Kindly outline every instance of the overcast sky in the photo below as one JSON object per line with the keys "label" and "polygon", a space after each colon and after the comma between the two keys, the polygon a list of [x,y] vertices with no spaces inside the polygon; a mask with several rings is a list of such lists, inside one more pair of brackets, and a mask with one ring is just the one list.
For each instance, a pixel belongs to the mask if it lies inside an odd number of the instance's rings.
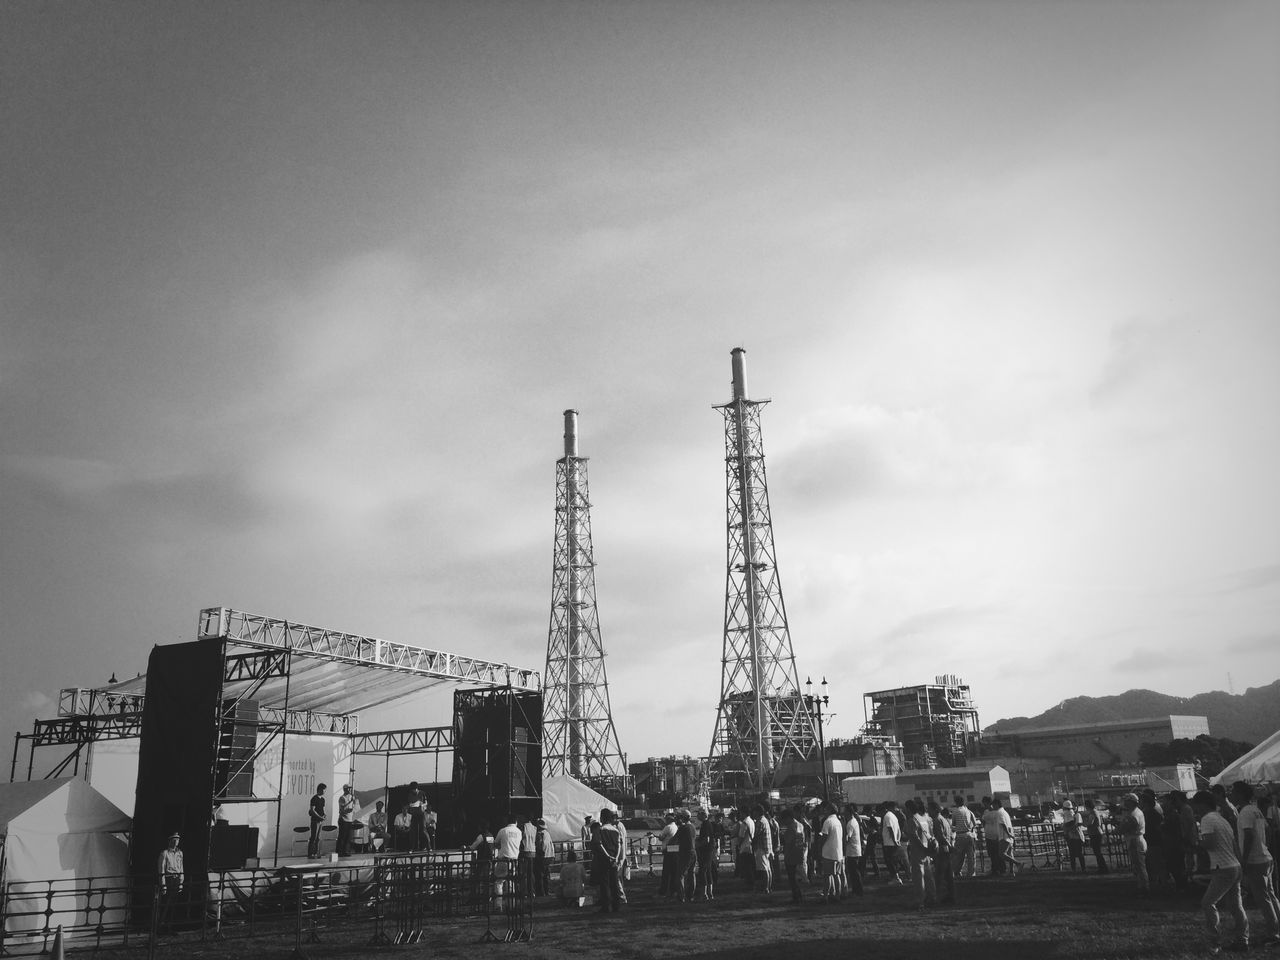
{"label": "overcast sky", "polygon": [[[1037,713],[1065,698],[1145,687],[1177,695],[1267,683],[1280,676],[1280,6],[1267,3],[180,3],[9,2],[0,9],[0,730],[15,731],[55,711],[57,690],[143,671],[152,645],[193,638],[198,609],[218,605],[542,669],[549,623],[555,462],[562,452],[562,410],[576,407],[590,472],[599,606],[616,726],[629,757],[708,751],[719,692],[725,574],[723,428],[733,346],[746,348],[751,395],[766,399],[764,434],[778,561],[800,675],[832,681],[832,735],[852,736],[863,721],[862,692],[958,674],[971,685],[984,722]],[[447,706],[422,706],[423,725],[449,723]]]}

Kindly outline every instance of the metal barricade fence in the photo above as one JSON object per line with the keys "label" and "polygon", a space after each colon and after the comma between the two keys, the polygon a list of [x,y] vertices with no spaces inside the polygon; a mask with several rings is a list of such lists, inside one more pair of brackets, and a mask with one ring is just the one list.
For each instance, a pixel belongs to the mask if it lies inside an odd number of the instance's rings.
{"label": "metal barricade fence", "polygon": [[60,927],[68,947],[100,949],[105,946],[129,945],[130,929],[133,923],[132,902],[133,880],[127,876],[8,882],[3,888],[0,906],[0,956],[28,953],[49,954]]}

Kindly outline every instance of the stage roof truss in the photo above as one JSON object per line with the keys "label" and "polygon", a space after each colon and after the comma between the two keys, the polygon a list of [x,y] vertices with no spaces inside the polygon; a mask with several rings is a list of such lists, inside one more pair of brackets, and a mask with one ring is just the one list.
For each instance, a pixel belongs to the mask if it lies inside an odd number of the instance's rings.
{"label": "stage roof truss", "polygon": [[448,752],[453,750],[453,726],[377,731],[352,736],[352,755],[400,755]]}
{"label": "stage roof truss", "polygon": [[[541,683],[538,671],[377,639],[251,614],[225,607],[202,609],[198,627],[198,639],[221,639],[241,647],[289,651],[293,657],[292,678],[295,687],[288,692],[292,707],[295,693],[305,697],[309,694],[296,688],[310,671],[304,661],[369,667],[383,675],[364,687],[357,709],[383,704],[423,689],[424,683],[473,683],[482,686],[539,690]],[[320,710],[343,698],[339,696],[307,704]],[[388,682],[387,672],[401,674],[409,683]],[[374,685],[385,689],[383,694],[370,696]]]}

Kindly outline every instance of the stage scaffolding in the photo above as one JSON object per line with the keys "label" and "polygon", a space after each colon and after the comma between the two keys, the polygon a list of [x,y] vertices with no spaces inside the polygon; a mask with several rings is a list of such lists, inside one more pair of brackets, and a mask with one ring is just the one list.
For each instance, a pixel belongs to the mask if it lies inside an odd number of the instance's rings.
{"label": "stage scaffolding", "polygon": [[[35,720],[31,733],[16,733],[9,780],[17,779],[20,748],[29,746],[27,779],[34,777],[36,748],[70,748],[45,777],[87,774],[94,742],[139,739],[141,785],[147,711],[159,710],[167,717],[179,716],[190,729],[191,746],[167,744],[168,756],[190,761],[185,752],[207,757],[209,765],[186,779],[193,781],[185,796],[170,795],[148,807],[140,795],[133,838],[139,849],[163,846],[161,834],[178,827],[157,822],[180,807],[188,865],[197,871],[210,860],[213,809],[232,803],[276,804],[274,848],[261,852],[278,860],[282,853],[280,810],[287,764],[281,760],[279,782],[262,795],[263,782],[254,783],[254,762],[268,749],[279,748],[282,758],[289,736],[319,734],[345,738],[353,770],[356,755],[391,755],[435,754],[453,750],[453,726],[363,732],[359,728],[359,713],[443,686],[540,691],[542,678],[535,670],[213,606],[199,612],[195,642],[155,647],[150,664],[165,663],[170,678],[203,677],[191,691],[153,688],[147,674],[97,688],[73,687],[61,690],[56,718]],[[163,704],[150,703],[158,695]]]}

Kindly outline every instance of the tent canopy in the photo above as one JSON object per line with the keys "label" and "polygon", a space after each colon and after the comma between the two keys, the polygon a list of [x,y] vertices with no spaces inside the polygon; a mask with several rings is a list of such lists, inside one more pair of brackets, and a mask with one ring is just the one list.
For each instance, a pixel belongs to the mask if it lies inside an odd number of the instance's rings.
{"label": "tent canopy", "polygon": [[1230,784],[1240,780],[1252,783],[1280,780],[1280,730],[1260,743],[1252,750],[1228,764],[1221,772],[1210,780],[1211,784]]}
{"label": "tent canopy", "polygon": [[[44,889],[44,884],[57,880],[122,877],[128,873],[128,846],[118,834],[131,830],[132,820],[92,786],[75,777],[0,785],[0,833],[4,841],[4,880],[10,890]],[[42,913],[7,916],[6,931],[15,932],[39,929],[46,922]],[[53,897],[52,908],[61,913],[87,908],[87,900],[82,893],[68,893]],[[103,896],[101,906],[110,910],[123,909],[124,892],[119,891]]]}
{"label": "tent canopy", "polygon": [[543,815],[549,833],[553,841],[579,840],[586,815],[590,814],[597,819],[602,809],[606,808],[616,812],[617,805],[578,780],[565,774],[544,778],[542,786]]}

